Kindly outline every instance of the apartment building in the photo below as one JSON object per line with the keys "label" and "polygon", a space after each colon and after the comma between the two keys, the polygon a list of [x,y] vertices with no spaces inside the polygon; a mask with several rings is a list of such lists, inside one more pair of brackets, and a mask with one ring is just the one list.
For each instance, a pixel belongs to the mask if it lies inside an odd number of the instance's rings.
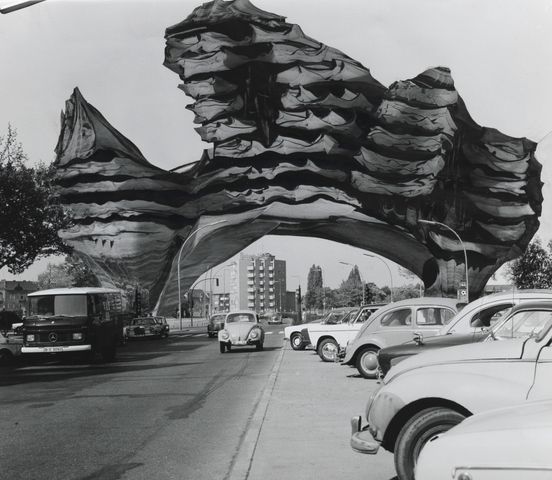
{"label": "apartment building", "polygon": [[259,255],[241,254],[239,258],[231,268],[229,286],[226,293],[229,297],[229,306],[230,310],[243,309],[254,310],[261,314],[271,312],[280,312],[285,309],[286,295],[286,261],[278,260],[272,255],[267,252]]}
{"label": "apartment building", "polygon": [[16,281],[0,280],[0,310],[18,311],[24,314],[26,310],[27,300],[27,294],[38,290],[38,286],[37,282],[29,281]]}

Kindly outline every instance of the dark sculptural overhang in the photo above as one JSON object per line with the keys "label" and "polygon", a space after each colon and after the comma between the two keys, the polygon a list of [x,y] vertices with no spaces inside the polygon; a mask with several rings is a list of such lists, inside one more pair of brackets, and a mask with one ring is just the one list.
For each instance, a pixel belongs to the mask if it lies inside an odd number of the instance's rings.
{"label": "dark sculptural overhang", "polygon": [[62,132],[56,149],[61,191],[65,204],[73,210],[76,228],[61,234],[94,269],[104,284],[122,286],[140,283],[164,308],[175,310],[175,256],[183,240],[197,226],[222,219],[226,222],[205,230],[184,250],[181,279],[184,289],[209,267],[219,263],[268,233],[313,236],[339,241],[381,254],[418,274],[431,291],[454,295],[464,270],[462,246],[448,232],[419,224],[420,218],[445,223],[459,233],[467,249],[472,296],[480,293],[489,277],[505,262],[522,253],[537,230],[542,201],[539,164],[534,155],[536,144],[524,138],[512,138],[492,128],[481,127],[471,118],[447,68],[433,67],[412,79],[396,82],[385,89],[360,62],[303,34],[299,26],[286,23],[284,17],[259,10],[246,0],[216,1],[199,6],[185,21],[166,29],[165,65],[182,78],[181,89],[195,101],[191,106],[199,135],[214,147],[189,167],[172,173],[151,165],[142,154],[75,90],[62,117]]}

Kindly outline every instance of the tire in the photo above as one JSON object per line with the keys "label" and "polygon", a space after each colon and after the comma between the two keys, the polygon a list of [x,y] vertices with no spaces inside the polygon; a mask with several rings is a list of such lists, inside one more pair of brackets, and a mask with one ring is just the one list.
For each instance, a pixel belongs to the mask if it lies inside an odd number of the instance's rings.
{"label": "tire", "polygon": [[4,349],[0,351],[0,366],[4,366],[11,365],[13,361],[13,355],[10,350]]}
{"label": "tire", "polygon": [[116,340],[112,341],[111,345],[104,347],[101,352],[101,357],[103,362],[111,362],[115,360],[116,356],[116,346],[117,342],[115,341]]}
{"label": "tire", "polygon": [[367,379],[372,379],[377,378],[378,368],[377,355],[378,349],[374,347],[364,347],[357,353],[355,365],[361,376]]}
{"label": "tire", "polygon": [[263,343],[259,343],[257,344],[256,345],[256,350],[262,351],[264,348],[264,347]]}
{"label": "tire", "polygon": [[301,333],[297,332],[296,332],[291,335],[290,340],[290,344],[292,349],[297,351],[299,350],[303,350],[306,348],[305,347]]}
{"label": "tire", "polygon": [[219,342],[220,353],[225,353],[226,347],[225,343],[221,342]]}
{"label": "tire", "polygon": [[335,362],[338,352],[339,348],[337,343],[334,339],[330,338],[326,338],[320,342],[317,352],[321,359],[325,362]]}
{"label": "tire", "polygon": [[414,480],[414,472],[418,456],[423,446],[433,437],[438,434],[445,432],[465,419],[465,416],[458,412],[445,407],[435,407],[423,410],[412,417],[403,427],[399,433],[395,444],[394,455],[395,466],[399,480]]}

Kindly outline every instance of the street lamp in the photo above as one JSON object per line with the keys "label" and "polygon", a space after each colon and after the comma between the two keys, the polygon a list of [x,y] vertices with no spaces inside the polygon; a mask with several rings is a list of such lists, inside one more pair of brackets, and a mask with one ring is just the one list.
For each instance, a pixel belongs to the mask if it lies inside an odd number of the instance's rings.
{"label": "street lamp", "polygon": [[457,232],[447,225],[443,223],[435,221],[426,220],[420,219],[418,223],[426,224],[436,226],[440,226],[445,228],[452,232],[458,240],[463,250],[465,262],[465,270],[466,292],[466,298],[468,304],[469,302],[469,286],[468,273],[469,275],[468,265],[467,252],[463,242]]}
{"label": "street lamp", "polygon": [[179,251],[177,262],[177,274],[178,296],[178,316],[180,323],[180,330],[182,330],[181,299],[180,271],[180,265],[181,255],[184,247],[194,234],[205,228],[218,224],[228,222],[225,220],[221,220],[209,223],[203,226],[199,227],[195,230],[191,232],[187,238],[184,241]]}
{"label": "street lamp", "polygon": [[391,304],[393,301],[393,284],[392,273],[390,268],[387,262],[382,258],[378,256],[373,255],[364,253],[363,255],[369,257],[377,259],[383,262],[386,267],[388,270],[390,277],[390,296]]}
{"label": "street lamp", "polygon": [[[361,278],[362,290],[362,305],[366,304],[365,303],[365,283],[363,279],[363,277],[359,268],[359,274]],[[340,261],[339,262],[339,263],[350,266],[354,268],[356,265],[351,264],[351,263]]]}

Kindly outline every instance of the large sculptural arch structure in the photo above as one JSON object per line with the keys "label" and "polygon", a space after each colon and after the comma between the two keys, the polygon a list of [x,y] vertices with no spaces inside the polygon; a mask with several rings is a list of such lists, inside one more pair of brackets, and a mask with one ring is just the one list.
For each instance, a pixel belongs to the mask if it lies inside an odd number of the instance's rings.
{"label": "large sculptural arch structure", "polygon": [[56,150],[60,190],[64,204],[74,212],[75,227],[60,234],[94,270],[103,284],[119,286],[138,284],[148,289],[161,311],[173,312],[177,304],[176,257],[182,243],[197,229],[182,251],[181,282],[183,290],[211,266],[217,265],[265,234],[297,235],[319,237],[359,247],[385,256],[420,276],[430,292],[453,295],[465,272],[463,247],[450,233],[421,224],[419,219],[443,222],[460,234],[468,254],[470,295],[477,296],[497,267],[521,254],[538,228],[542,202],[539,164],[534,155],[536,144],[524,138],[514,138],[474,123],[456,90],[449,70],[443,67],[431,68],[411,80],[399,81],[385,89],[358,61],[303,34],[299,26],[286,23],[284,17],[257,9],[246,0],[214,1],[197,8],[186,20],[166,30],[165,65],[177,73],[184,82],[179,87],[192,98],[198,133],[214,146],[199,161],[177,171],[166,171],[149,163],[134,144],[124,137],[75,89],[62,116],[62,129]]}

